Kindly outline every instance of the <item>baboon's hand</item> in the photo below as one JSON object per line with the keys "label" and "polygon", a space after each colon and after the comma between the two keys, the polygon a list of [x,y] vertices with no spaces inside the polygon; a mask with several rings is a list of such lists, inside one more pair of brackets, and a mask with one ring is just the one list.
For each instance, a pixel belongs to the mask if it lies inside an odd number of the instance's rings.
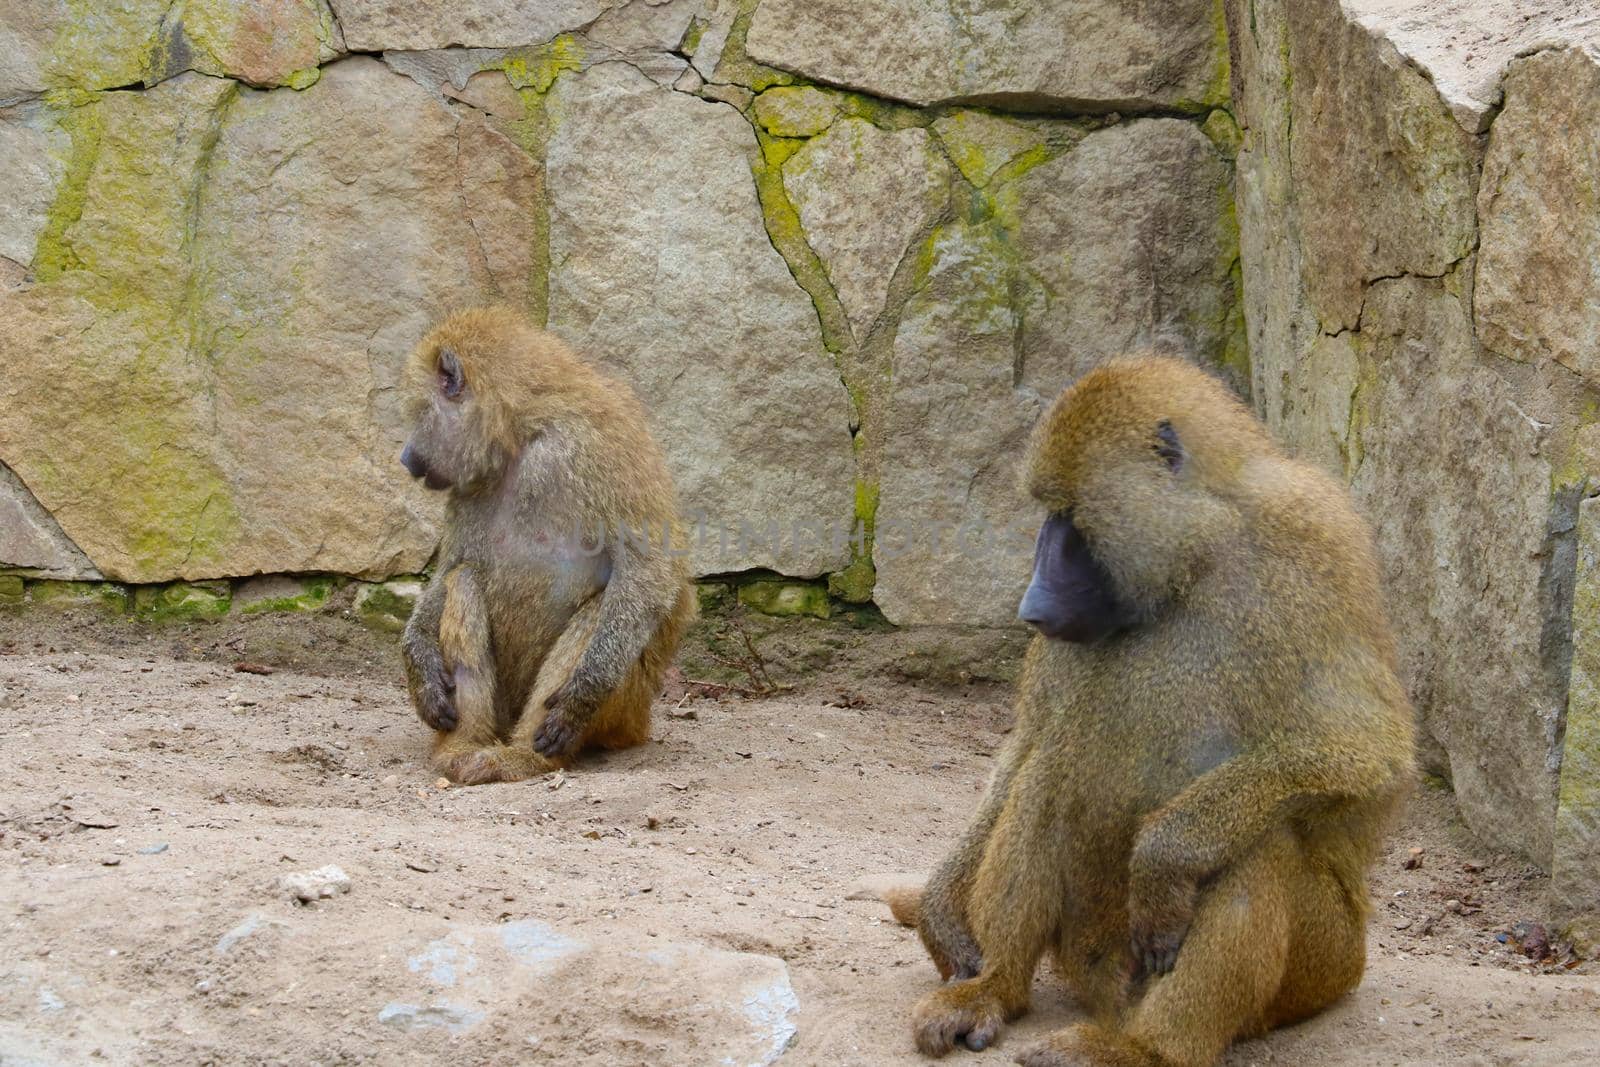
{"label": "baboon's hand", "polygon": [[940,1057],[960,1044],[972,1051],[982,1051],[993,1043],[1011,1012],[978,981],[964,981],[945,985],[925,996],[914,1011],[913,1033],[918,1049],[926,1055]]}
{"label": "baboon's hand", "polygon": [[1160,893],[1136,894],[1130,903],[1130,930],[1133,977],[1135,981],[1169,973],[1174,967],[1193,917],[1195,888],[1178,878]]}
{"label": "baboon's hand", "polygon": [[586,728],[598,705],[574,679],[569,679],[546,699],[547,716],[532,740],[536,752],[549,759],[557,759],[573,755],[581,744]]}
{"label": "baboon's hand", "polygon": [[420,719],[433,730],[448,732],[454,730],[458,723],[458,714],[454,702],[454,679],[437,657],[433,657],[412,665],[411,676],[413,701]]}

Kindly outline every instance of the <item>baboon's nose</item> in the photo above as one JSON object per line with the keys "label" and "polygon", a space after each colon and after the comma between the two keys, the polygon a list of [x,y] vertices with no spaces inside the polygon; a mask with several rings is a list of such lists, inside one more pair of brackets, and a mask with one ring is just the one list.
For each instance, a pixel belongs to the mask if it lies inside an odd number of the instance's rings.
{"label": "baboon's nose", "polygon": [[406,443],[400,455],[400,461],[413,478],[422,478],[426,473],[426,465],[417,454],[410,442]]}

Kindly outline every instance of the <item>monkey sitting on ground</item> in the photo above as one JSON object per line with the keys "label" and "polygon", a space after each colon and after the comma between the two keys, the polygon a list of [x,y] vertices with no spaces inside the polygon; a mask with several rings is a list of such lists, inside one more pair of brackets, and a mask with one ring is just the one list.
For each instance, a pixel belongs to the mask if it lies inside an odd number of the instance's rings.
{"label": "monkey sitting on ground", "polygon": [[400,458],[410,474],[449,496],[436,571],[404,630],[403,652],[410,695],[422,722],[437,731],[433,760],[438,770],[461,784],[517,780],[555,769],[586,747],[623,748],[648,739],[651,703],[696,607],[671,478],[631,390],[580,362],[561,342],[508,309],[486,308],[452,314],[423,339],[410,362],[413,431]]}
{"label": "monkey sitting on ground", "polygon": [[986,1047],[1027,1005],[1036,964],[1046,952],[1095,1020],[1058,1031],[1017,1059],[1028,1066],[1204,1067],[1217,1061],[1231,1041],[1314,1015],[1357,984],[1365,963],[1366,877],[1386,825],[1414,779],[1413,722],[1383,611],[1369,534],[1339,483],[1281,454],[1252,415],[1207,374],[1178,360],[1139,357],[1093,369],[1056,401],[1034,432],[1026,463],[1026,487],[1049,514],[1037,538],[1034,575],[1018,614],[1038,631],[1024,659],[1014,727],[974,821],[923,889],[886,893],[896,917],[917,928],[945,983],[914,1010],[914,1041],[928,1055]]}

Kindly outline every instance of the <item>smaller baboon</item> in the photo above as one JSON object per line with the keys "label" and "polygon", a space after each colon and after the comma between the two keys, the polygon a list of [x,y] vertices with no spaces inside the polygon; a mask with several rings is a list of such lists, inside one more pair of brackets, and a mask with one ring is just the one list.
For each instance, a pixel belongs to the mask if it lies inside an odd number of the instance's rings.
{"label": "smaller baboon", "polygon": [[449,494],[436,571],[405,628],[403,652],[410,695],[421,720],[435,731],[434,766],[458,783],[513,781],[560,767],[585,747],[623,748],[648,739],[651,703],[696,605],[672,482],[631,390],[580,361],[558,340],[507,308],[459,311],[436,326],[418,346],[409,367],[413,430],[400,458],[410,474]]}
{"label": "smaller baboon", "polygon": [[1028,1005],[1034,969],[1046,953],[1095,1019],[1057,1032],[1018,1058],[1032,1067],[1206,1067],[1234,1040],[1315,1014],[1357,984],[1364,968],[1369,871],[1386,825],[1413,779],[1413,716],[1399,682],[1368,532],[1338,482],[1279,453],[1258,421],[1215,380],[1180,360],[1139,357],[1095,368],[1057,399],[1035,431],[1026,462],[1026,485],[1048,514],[1037,540],[1034,575],[1018,614],[1038,631],[1024,660],[1014,725],[976,818],[924,888],[885,894],[897,919],[915,925],[946,984],[925,997],[914,1012],[914,1041],[928,1055],[987,1046]]}

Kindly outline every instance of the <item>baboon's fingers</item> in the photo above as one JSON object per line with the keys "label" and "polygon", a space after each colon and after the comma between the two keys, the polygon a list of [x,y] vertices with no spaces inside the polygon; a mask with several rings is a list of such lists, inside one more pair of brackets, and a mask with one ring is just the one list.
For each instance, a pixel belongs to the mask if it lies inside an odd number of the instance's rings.
{"label": "baboon's fingers", "polygon": [[534,751],[548,759],[558,759],[574,754],[582,741],[582,731],[560,707],[549,712],[533,739]]}
{"label": "baboon's fingers", "polygon": [[1087,1061],[1074,1058],[1070,1058],[1065,1054],[1046,1045],[1041,1044],[1027,1047],[1012,1061],[1024,1067],[1074,1067]]}
{"label": "baboon's fingers", "polygon": [[997,1018],[991,1016],[984,1019],[965,1035],[964,1042],[967,1048],[972,1051],[979,1052],[984,1051],[998,1035],[1001,1024]]}
{"label": "baboon's fingers", "polygon": [[1186,933],[1186,929],[1174,929],[1165,931],[1145,930],[1135,932],[1131,941],[1131,948],[1134,965],[1134,981],[1139,981],[1169,973],[1173,970]]}
{"label": "baboon's fingers", "polygon": [[441,685],[427,684],[422,689],[417,705],[418,714],[425,724],[436,731],[445,732],[453,731],[458,724],[459,716],[448,691]]}
{"label": "baboon's fingers", "polygon": [[982,1051],[995,1041],[1005,1021],[1005,1013],[999,1002],[973,982],[942,987],[924,999],[915,1014],[914,1037],[918,1049],[926,1055],[941,1056],[955,1048],[958,1042],[975,1051]]}

